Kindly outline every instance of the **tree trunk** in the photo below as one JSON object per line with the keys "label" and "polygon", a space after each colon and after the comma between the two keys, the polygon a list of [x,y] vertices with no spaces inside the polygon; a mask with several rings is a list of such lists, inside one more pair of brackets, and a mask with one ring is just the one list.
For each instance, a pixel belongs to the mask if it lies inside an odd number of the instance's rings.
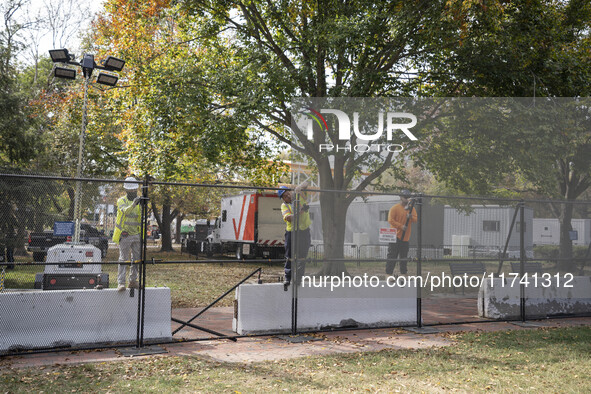
{"label": "tree trunk", "polygon": [[[344,256],[344,243],[347,211],[350,204],[346,200],[346,195],[342,193],[321,193],[320,198],[324,247],[324,259],[330,260],[333,259],[342,259]],[[344,272],[345,276],[349,275],[346,269],[344,261],[325,261],[316,275],[323,276],[341,276]]]}
{"label": "tree trunk", "polygon": [[171,214],[170,208],[171,208],[170,204],[167,200],[162,207],[162,226],[160,227],[162,236],[161,237],[161,251],[173,251],[172,243],[171,228],[173,218]]}
{"label": "tree trunk", "polygon": [[565,161],[558,161],[560,171],[558,174],[561,196],[569,202],[561,203],[558,207],[553,206],[554,209],[560,222],[560,239],[559,256],[561,260],[558,265],[559,270],[565,272],[574,272],[576,265],[573,260],[573,247],[569,232],[572,231],[571,219],[573,218],[574,208],[574,201],[588,189],[590,185],[590,180],[588,174],[580,175],[573,168],[573,164]]}
{"label": "tree trunk", "polygon": [[160,214],[155,204],[152,202],[152,209],[160,230],[161,238],[161,247],[160,251],[163,252],[174,251],[172,245],[171,228],[172,222],[178,213],[177,209],[171,212],[171,205],[169,197],[165,197],[162,207],[162,213]]}
{"label": "tree trunk", "polygon": [[23,210],[18,210],[14,213],[15,217],[16,233],[14,255],[21,256],[26,256],[27,254],[25,239],[26,237],[26,219],[25,214],[26,210],[22,209]]}
{"label": "tree trunk", "polygon": [[571,221],[573,214],[574,204],[567,204],[561,207],[560,224],[560,241],[559,256],[561,260],[558,265],[558,268],[562,271],[573,272],[575,268],[575,265],[572,259],[573,255],[573,245],[569,233],[572,229]]}
{"label": "tree trunk", "polygon": [[182,220],[184,219],[185,215],[184,214],[182,215],[177,215],[176,226],[175,243],[180,244],[181,242],[181,238]]}

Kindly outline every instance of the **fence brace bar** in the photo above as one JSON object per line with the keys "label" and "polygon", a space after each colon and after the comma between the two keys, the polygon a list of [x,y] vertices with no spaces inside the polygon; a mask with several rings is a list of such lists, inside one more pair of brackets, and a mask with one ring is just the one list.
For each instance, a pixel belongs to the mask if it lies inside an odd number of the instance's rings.
{"label": "fence brace bar", "polygon": [[[217,303],[238,287],[238,286],[242,284],[251,277],[257,273],[259,273],[259,280],[260,278],[260,272],[262,271],[262,267],[259,267],[227,291],[222,295],[215,300],[186,322],[175,319],[171,319],[174,321],[183,324],[173,331],[172,336],[182,329]],[[227,335],[221,334],[219,336],[225,336]]]}
{"label": "fence brace bar", "polygon": [[509,243],[516,220],[517,215],[520,210],[521,204],[520,202],[516,207],[509,230],[505,245],[501,256],[500,257],[499,266],[497,272],[497,276],[500,275],[504,261],[504,259],[506,255]]}

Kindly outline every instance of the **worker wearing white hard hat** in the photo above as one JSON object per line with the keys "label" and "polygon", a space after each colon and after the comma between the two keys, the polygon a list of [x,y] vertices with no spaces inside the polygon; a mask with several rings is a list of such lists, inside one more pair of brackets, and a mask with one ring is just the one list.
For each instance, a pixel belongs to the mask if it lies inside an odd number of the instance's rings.
{"label": "worker wearing white hard hat", "polygon": [[127,264],[131,263],[129,282],[129,288],[138,288],[138,265],[133,263],[140,260],[141,242],[140,243],[141,222],[141,213],[139,204],[140,198],[137,194],[139,182],[135,177],[127,177],[123,186],[127,194],[121,197],[117,202],[117,215],[115,229],[113,236],[113,241],[119,245],[120,252],[119,259],[120,263],[118,267],[118,290],[123,291],[126,287],[126,278]]}

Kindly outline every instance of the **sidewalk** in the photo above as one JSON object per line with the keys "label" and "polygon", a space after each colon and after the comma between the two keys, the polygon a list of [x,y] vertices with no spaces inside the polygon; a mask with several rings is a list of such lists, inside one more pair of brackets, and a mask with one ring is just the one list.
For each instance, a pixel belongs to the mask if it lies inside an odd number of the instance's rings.
{"label": "sidewalk", "polygon": [[[456,325],[445,325],[426,327],[431,333],[424,333],[401,329],[372,329],[349,331],[338,331],[304,335],[296,337],[282,336],[274,336],[239,338],[236,343],[228,340],[213,340],[160,345],[168,352],[163,355],[136,356],[140,357],[198,356],[221,362],[247,363],[278,360],[308,356],[383,350],[384,349],[415,349],[453,345],[453,333],[472,331],[494,331],[528,329],[547,327],[591,326],[591,317],[578,318],[550,319],[539,321],[529,321],[523,325],[518,322],[492,322]],[[7,368],[20,368],[83,363],[122,361],[130,358],[122,355],[120,350],[106,349],[104,350],[78,351],[66,351],[6,357],[0,358],[0,372]],[[291,343],[300,339],[307,341],[300,343]]]}

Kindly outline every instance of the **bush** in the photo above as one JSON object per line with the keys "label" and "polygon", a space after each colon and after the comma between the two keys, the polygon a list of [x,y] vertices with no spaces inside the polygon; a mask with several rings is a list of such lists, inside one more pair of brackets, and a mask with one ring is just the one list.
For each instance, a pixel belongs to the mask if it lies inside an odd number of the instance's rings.
{"label": "bush", "polygon": [[[534,258],[539,259],[555,259],[559,258],[559,245],[540,245],[538,246],[534,246]],[[575,259],[584,258],[586,255],[588,247],[586,246],[573,246],[573,256]]]}
{"label": "bush", "polygon": [[559,246],[555,245],[542,245],[538,246],[534,246],[534,258],[539,259],[555,259],[559,257]]}

